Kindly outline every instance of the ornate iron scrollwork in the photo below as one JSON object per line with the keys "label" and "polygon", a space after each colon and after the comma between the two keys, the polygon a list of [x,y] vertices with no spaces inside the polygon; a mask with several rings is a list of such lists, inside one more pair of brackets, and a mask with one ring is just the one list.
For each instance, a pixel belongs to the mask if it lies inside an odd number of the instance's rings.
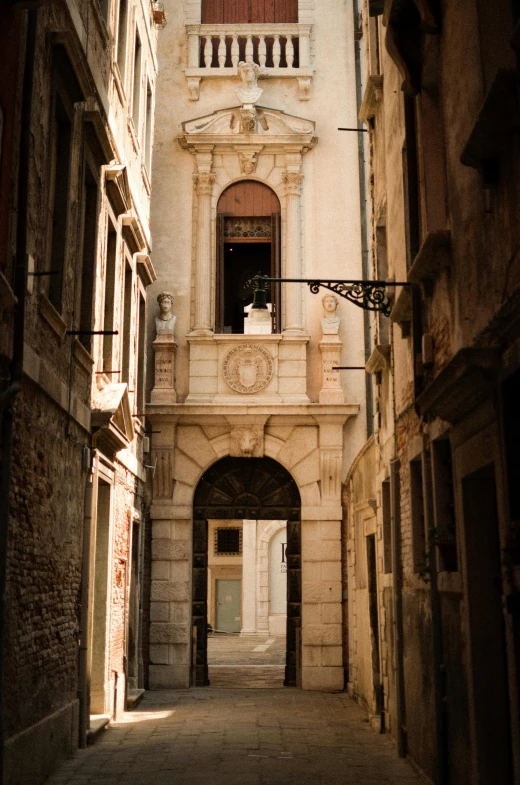
{"label": "ornate iron scrollwork", "polygon": [[410,286],[409,282],[394,282],[362,280],[333,280],[274,278],[259,274],[249,280],[246,284],[254,286],[256,291],[264,292],[265,285],[272,283],[304,283],[308,285],[311,293],[317,294],[321,288],[325,288],[365,310],[379,312],[388,317],[392,308],[392,302],[386,291],[388,287],[403,286]]}
{"label": "ornate iron scrollwork", "polygon": [[348,300],[359,307],[365,310],[380,312],[385,316],[389,316],[391,309],[391,302],[386,293],[386,283],[377,281],[373,282],[365,281],[346,282],[338,281],[325,281],[317,280],[307,282],[311,292],[316,295],[319,291],[320,287],[328,289],[343,298]]}

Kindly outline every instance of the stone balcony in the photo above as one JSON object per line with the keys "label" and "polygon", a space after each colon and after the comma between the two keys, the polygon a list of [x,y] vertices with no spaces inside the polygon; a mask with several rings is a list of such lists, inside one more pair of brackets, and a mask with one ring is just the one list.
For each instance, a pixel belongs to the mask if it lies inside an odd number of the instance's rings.
{"label": "stone balcony", "polygon": [[311,63],[311,24],[293,23],[295,24],[262,24],[222,25],[186,25],[188,39],[188,66],[185,71],[191,100],[198,100],[201,80],[206,78],[225,77],[236,77],[238,73],[238,63],[243,61],[257,64],[260,68],[260,76],[264,78],[293,78],[298,80],[300,100],[308,100],[313,70]]}

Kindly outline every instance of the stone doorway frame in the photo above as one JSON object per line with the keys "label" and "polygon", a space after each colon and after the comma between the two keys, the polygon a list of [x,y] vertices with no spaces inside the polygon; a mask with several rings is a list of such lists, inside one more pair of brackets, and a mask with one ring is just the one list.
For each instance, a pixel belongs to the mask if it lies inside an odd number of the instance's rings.
{"label": "stone doorway frame", "polygon": [[[300,666],[302,585],[301,580],[301,498],[297,482],[283,465],[271,458],[239,458],[227,456],[215,462],[200,478],[195,489],[193,511],[192,602],[192,629],[195,628],[192,640],[192,686],[209,686],[207,654],[207,620],[208,616],[207,595],[208,565],[208,519],[245,519],[287,521],[287,618],[286,661],[284,686],[295,686],[301,684]],[[252,494],[253,479],[261,480],[264,476],[266,482],[260,489],[268,494],[263,496]],[[218,484],[226,487],[227,499]]]}

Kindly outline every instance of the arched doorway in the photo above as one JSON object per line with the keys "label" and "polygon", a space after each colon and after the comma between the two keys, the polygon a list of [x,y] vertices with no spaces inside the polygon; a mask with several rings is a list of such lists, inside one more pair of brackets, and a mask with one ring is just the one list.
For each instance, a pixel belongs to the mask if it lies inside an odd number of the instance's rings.
{"label": "arched doorway", "polygon": [[[244,308],[252,302],[253,293],[247,282],[259,272],[270,277],[280,277],[280,203],[277,196],[268,186],[256,181],[244,180],[231,185],[221,194],[217,207],[217,270],[216,293],[216,333],[244,333]],[[271,287],[268,297],[272,310],[273,332],[280,332],[280,284]]]}
{"label": "arched doorway", "polygon": [[287,521],[287,645],[284,685],[296,686],[299,657],[299,632],[301,624],[301,503],[298,487],[288,471],[276,461],[270,458],[244,458],[226,457],[219,460],[204,473],[197,486],[194,498],[193,533],[193,580],[192,623],[197,629],[194,676],[194,686],[209,685],[207,653],[207,628],[208,520],[241,520],[250,519]]}

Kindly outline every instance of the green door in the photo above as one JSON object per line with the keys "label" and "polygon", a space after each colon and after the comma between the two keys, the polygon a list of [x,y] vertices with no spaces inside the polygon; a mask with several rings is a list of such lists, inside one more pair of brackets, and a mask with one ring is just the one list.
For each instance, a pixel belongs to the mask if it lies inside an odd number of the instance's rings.
{"label": "green door", "polygon": [[216,580],[216,630],[224,632],[240,632],[241,626],[241,580]]}

